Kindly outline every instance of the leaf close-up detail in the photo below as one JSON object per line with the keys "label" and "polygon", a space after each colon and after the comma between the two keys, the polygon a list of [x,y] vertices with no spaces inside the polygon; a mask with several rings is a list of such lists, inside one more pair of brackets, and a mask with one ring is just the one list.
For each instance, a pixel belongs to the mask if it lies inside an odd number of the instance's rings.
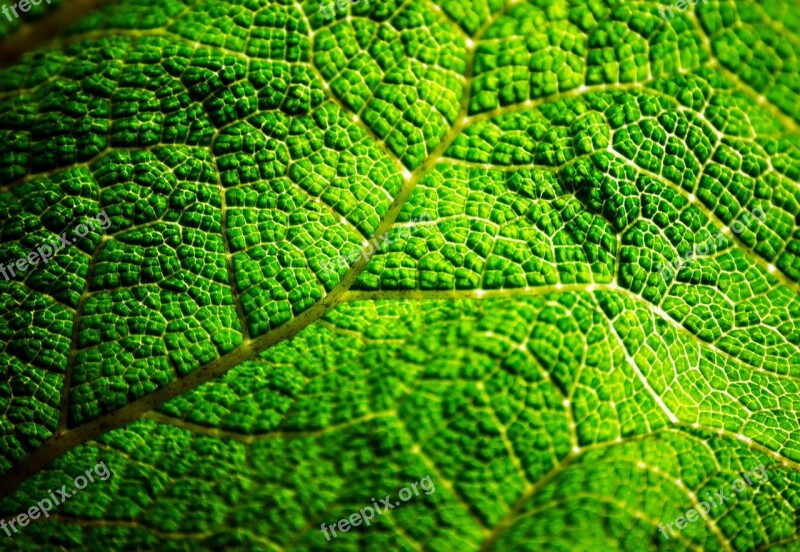
{"label": "leaf close-up detail", "polygon": [[[679,0],[674,4],[635,0],[346,0],[326,4],[280,0],[43,0],[27,12],[18,2],[0,21],[0,509],[0,550],[321,550],[486,551],[800,550],[800,10],[791,0]],[[59,502],[55,495],[101,464],[109,470]],[[401,500],[369,521],[353,515],[399,494]],[[44,515],[41,500],[58,502]]]}

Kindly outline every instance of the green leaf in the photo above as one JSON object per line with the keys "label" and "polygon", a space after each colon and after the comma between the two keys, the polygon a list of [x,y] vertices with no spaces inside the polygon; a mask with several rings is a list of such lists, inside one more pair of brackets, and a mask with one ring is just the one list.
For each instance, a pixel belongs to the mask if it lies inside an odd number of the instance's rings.
{"label": "green leaf", "polygon": [[[1,72],[0,91],[0,261],[17,272],[0,280],[0,516],[8,522],[101,461],[114,475],[92,483],[3,542],[9,549],[318,550],[326,547],[374,550],[790,550],[797,546],[796,508],[800,490],[799,393],[800,376],[800,66],[800,22],[786,2],[697,2],[685,11],[647,2],[358,2],[326,19],[317,3],[123,0],[86,15],[52,43]],[[437,488],[330,540],[320,530],[426,477]],[[760,465],[768,475],[681,531],[674,520]],[[88,232],[47,260],[22,270],[16,261],[94,221]]]}

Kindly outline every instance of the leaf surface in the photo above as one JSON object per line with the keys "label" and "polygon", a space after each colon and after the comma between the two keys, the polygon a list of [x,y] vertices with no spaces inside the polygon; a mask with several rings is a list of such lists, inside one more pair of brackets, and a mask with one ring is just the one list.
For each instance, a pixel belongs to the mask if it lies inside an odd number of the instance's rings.
{"label": "leaf surface", "polygon": [[[797,390],[800,373],[800,155],[797,17],[783,3],[699,3],[671,20],[648,2],[362,2],[326,21],[316,3],[125,1],[92,12],[49,46],[3,71],[0,86],[0,255],[9,264],[104,212],[110,222],[0,286],[1,470],[0,514],[9,519],[102,458],[115,476],[87,487],[49,516],[15,534],[11,547],[316,550],[323,546],[421,550],[652,549],[751,550],[794,546],[799,457]],[[328,544],[320,529],[429,474],[437,489]],[[759,464],[766,467],[769,479],[665,541],[657,529]]]}

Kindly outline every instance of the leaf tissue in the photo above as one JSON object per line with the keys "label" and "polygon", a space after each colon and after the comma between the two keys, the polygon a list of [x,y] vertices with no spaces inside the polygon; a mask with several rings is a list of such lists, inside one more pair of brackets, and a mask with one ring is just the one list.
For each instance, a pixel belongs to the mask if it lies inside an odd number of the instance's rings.
{"label": "leaf tissue", "polygon": [[0,26],[0,466],[0,550],[529,551],[619,550],[800,551],[800,14],[790,0],[679,0],[672,5],[642,0],[347,0],[333,3],[281,0],[68,0],[39,4]]}

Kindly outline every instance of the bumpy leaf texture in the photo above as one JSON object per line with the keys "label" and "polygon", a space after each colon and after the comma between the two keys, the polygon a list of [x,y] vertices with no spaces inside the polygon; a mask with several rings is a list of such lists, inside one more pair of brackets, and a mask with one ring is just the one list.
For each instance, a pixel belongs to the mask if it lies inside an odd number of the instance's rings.
{"label": "bumpy leaf texture", "polygon": [[[800,13],[792,2],[712,0],[678,2],[687,9],[639,0],[365,0],[320,8],[319,3],[268,0],[121,0],[86,12],[62,34],[0,71],[0,260],[7,266],[104,211],[110,222],[15,277],[0,279],[0,517],[9,521],[102,460],[112,473],[0,542],[6,550],[491,550],[799,550],[800,542]],[[328,541],[320,529],[427,475],[437,489]],[[757,465],[770,475],[667,540],[659,529]],[[4,48],[15,40],[16,22],[0,29]]]}

